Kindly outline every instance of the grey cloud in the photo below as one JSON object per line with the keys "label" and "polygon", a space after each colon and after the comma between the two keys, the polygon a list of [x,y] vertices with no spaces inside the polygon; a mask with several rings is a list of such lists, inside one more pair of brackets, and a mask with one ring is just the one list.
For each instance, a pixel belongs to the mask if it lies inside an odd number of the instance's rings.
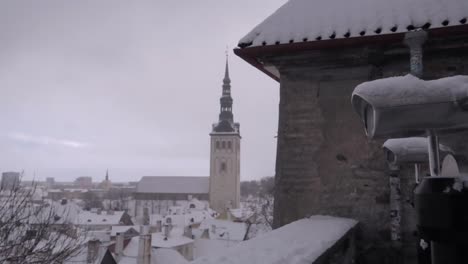
{"label": "grey cloud", "polygon": [[[117,180],[134,179],[139,172],[166,175],[207,175],[209,171],[209,135],[211,124],[217,120],[224,67],[224,53],[226,45],[234,47],[240,37],[286,1],[210,0],[205,1],[95,0],[8,0],[0,2],[0,118],[3,136],[10,133],[10,137],[0,137],[0,170],[23,168],[28,172],[45,170],[41,177],[45,177],[48,172],[66,180],[77,175],[81,169],[85,175],[88,168],[97,175],[106,168],[125,168],[116,173]],[[235,119],[241,123],[242,145],[242,179],[250,179],[273,174],[276,143],[278,92],[278,84],[230,53],[230,65],[233,89]],[[57,173],[54,168],[64,169]]]}

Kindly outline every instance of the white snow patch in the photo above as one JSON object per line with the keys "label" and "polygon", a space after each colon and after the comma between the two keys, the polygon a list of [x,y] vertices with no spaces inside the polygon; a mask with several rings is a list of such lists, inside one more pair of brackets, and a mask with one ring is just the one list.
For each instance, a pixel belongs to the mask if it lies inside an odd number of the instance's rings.
{"label": "white snow patch", "polygon": [[452,189],[457,190],[455,191],[461,192],[463,189],[463,182],[457,179],[456,179],[452,187]]}
{"label": "white snow patch", "polygon": [[152,251],[153,255],[152,258],[152,263],[161,264],[188,264],[189,262],[181,255],[176,251],[172,249],[157,249]]}
{"label": "white snow patch", "polygon": [[[408,138],[397,138],[389,139],[385,141],[382,147],[386,148],[393,151],[397,151],[401,154],[418,153],[428,153],[428,141],[427,137],[410,137]],[[452,153],[453,151],[448,147],[439,143],[439,147],[441,151]]]}
{"label": "white snow patch", "polygon": [[[251,46],[261,46],[265,41],[265,45],[273,45],[277,42],[282,43],[289,43],[290,39],[296,42],[303,42],[306,37],[308,41],[315,41],[319,36],[323,39],[330,39],[333,34],[337,38],[344,38],[347,33],[352,37],[358,37],[363,30],[366,36],[377,35],[376,30],[381,29],[380,34],[386,34],[406,32],[408,26],[412,25],[417,28],[430,22],[432,28],[440,28],[445,20],[449,22],[448,26],[461,25],[460,21],[468,16],[468,1],[464,0],[329,0],[325,1],[311,0],[290,0],[240,40],[239,44],[251,44]],[[396,25],[396,31],[392,30]]]}
{"label": "white snow patch", "polygon": [[419,244],[422,249],[425,250],[427,249],[429,245],[428,244],[424,239],[420,239],[420,243]]}
{"label": "white snow patch", "polygon": [[208,230],[210,239],[226,240],[235,241],[242,241],[244,238],[247,230],[246,228],[246,224],[241,222],[234,222],[226,220],[214,219],[209,219],[202,221],[199,227],[200,230]]}
{"label": "white snow patch", "polygon": [[170,233],[168,237],[166,238],[163,233],[153,233],[152,236],[152,241],[151,243],[152,247],[161,248],[171,248],[179,246],[188,244],[193,243],[193,240],[183,235],[183,229],[179,228],[173,228]]}
{"label": "white snow patch", "polygon": [[357,224],[357,220],[319,215],[297,221],[289,224],[265,234],[240,243],[235,246],[228,248],[225,252],[214,257],[203,257],[195,260],[191,263],[198,264],[222,264],[227,263],[231,264],[236,263],[242,264],[253,263],[259,263],[280,264],[284,263],[295,264],[310,264],[341,238],[347,232]]}
{"label": "white snow patch", "polygon": [[380,107],[393,107],[403,105],[423,104],[447,102],[468,98],[468,76],[454,76],[428,81],[422,80],[410,74],[403,76],[386,78],[362,83],[355,88],[352,97],[358,96]]}

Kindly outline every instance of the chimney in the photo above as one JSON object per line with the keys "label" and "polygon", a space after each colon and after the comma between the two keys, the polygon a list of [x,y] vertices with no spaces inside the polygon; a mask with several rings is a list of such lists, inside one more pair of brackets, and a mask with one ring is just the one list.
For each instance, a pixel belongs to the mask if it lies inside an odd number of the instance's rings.
{"label": "chimney", "polygon": [[137,264],[150,264],[151,262],[151,234],[149,234],[149,226],[141,226],[140,229],[140,235],[139,240],[138,251]]}
{"label": "chimney", "polygon": [[156,225],[156,232],[162,232],[162,220],[157,220]]}
{"label": "chimney", "polygon": [[192,226],[190,225],[186,227],[185,226],[184,232],[184,236],[189,237],[187,238],[193,239]]}
{"label": "chimney", "polygon": [[167,240],[170,234],[171,228],[172,230],[172,225],[169,223],[168,223],[164,225],[164,232],[165,240]]}
{"label": "chimney", "polygon": [[149,225],[150,220],[149,217],[149,211],[147,207],[143,208],[143,225]]}
{"label": "chimney", "polygon": [[115,252],[116,256],[116,260],[118,263],[123,255],[124,241],[124,233],[119,233],[121,232],[117,233],[116,237]]}
{"label": "chimney", "polygon": [[94,263],[96,260],[99,252],[100,242],[100,241],[96,239],[93,239],[88,241],[87,252],[87,263]]}
{"label": "chimney", "polygon": [[232,221],[231,209],[230,211],[229,207],[226,211],[227,215],[225,216],[227,216],[227,220],[230,221]]}

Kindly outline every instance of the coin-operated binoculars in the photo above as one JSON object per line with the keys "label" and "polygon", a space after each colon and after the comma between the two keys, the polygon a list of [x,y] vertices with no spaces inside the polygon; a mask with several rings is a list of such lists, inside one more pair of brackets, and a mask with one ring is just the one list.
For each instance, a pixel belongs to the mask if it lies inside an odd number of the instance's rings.
{"label": "coin-operated binoculars", "polygon": [[[386,140],[382,147],[384,151],[385,157],[388,165],[391,170],[398,170],[403,165],[415,165],[415,182],[419,184],[420,178],[420,164],[427,164],[429,160],[428,147],[428,141],[427,137],[410,137],[408,138],[395,138]],[[449,154],[453,154],[452,150],[448,147],[441,144],[439,144],[440,156],[442,159]]]}
{"label": "coin-operated binoculars", "polygon": [[[366,134],[370,139],[421,136],[428,135],[428,158],[432,177],[424,178],[415,190],[415,204],[417,225],[422,237],[429,239],[432,255],[432,264],[449,263],[457,264],[468,263],[468,189],[463,188],[463,183],[461,177],[440,177],[440,162],[438,136],[468,130],[468,76],[455,76],[432,81],[424,81],[411,75],[396,77],[367,82],[356,87],[352,96],[352,105],[364,123]],[[398,161],[390,155],[390,160]]]}

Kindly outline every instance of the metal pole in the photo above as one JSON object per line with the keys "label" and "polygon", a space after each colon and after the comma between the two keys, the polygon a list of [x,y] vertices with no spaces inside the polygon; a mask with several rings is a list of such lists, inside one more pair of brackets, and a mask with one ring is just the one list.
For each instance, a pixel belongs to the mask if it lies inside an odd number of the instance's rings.
{"label": "metal pole", "polygon": [[[412,75],[419,78],[423,78],[423,49],[422,47],[427,38],[427,33],[423,30],[414,30],[416,31],[411,31],[405,34],[404,42],[410,49],[410,70]],[[418,263],[425,264],[431,259],[429,251],[421,251],[421,248],[417,244],[418,252]],[[433,154],[433,148],[431,148],[430,142],[428,145],[428,152]],[[433,159],[430,159],[431,174],[432,176],[432,166],[435,165],[431,161]],[[419,170],[417,166],[415,171],[418,175],[416,176],[418,179],[419,174]],[[428,141],[431,142],[433,140],[429,134]]]}
{"label": "metal pole", "polygon": [[428,132],[427,130],[428,138],[428,148],[429,162],[430,172],[431,176],[439,176],[440,174],[440,163],[439,144],[439,140],[434,131],[433,130],[429,130]]}
{"label": "metal pole", "polygon": [[415,180],[416,184],[419,184],[420,182],[420,164],[416,164],[418,163],[414,164],[415,172]]}
{"label": "metal pole", "polygon": [[411,31],[405,34],[405,38],[404,41],[406,45],[410,48],[410,66],[411,74],[419,78],[422,78],[423,72],[423,45],[427,38],[427,33],[423,30],[414,30],[416,31]]}
{"label": "metal pole", "polygon": [[[419,78],[423,78],[423,45],[427,38],[427,33],[423,30],[414,30],[416,31],[411,31],[405,34],[404,42],[410,49],[410,66],[411,74]],[[429,160],[430,170],[431,176],[440,176],[440,168],[439,151],[438,138],[434,131],[427,131],[428,139],[428,146]]]}

